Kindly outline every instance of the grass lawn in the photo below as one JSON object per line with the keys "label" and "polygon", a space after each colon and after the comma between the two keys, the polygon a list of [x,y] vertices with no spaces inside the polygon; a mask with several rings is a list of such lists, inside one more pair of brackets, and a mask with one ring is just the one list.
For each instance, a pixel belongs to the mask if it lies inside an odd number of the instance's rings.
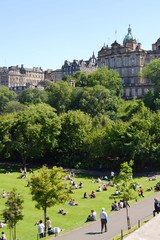
{"label": "grass lawn", "polygon": [[[75,189],[73,194],[71,194],[71,198],[73,198],[78,202],[78,206],[68,206],[67,203],[64,205],[57,205],[54,207],[48,209],[47,214],[50,218],[52,222],[52,227],[57,226],[61,228],[65,231],[69,231],[73,229],[89,223],[84,223],[92,208],[97,212],[97,216],[99,217],[99,214],[102,207],[105,207],[108,214],[110,213],[111,203],[115,200],[108,198],[115,192],[116,188],[114,187],[108,187],[108,191],[96,192],[96,199],[84,199],[83,196],[84,192],[90,194],[92,190],[96,191],[98,189],[99,183],[92,183],[91,180],[92,176],[88,175],[78,174],[74,178],[78,185],[81,181],[84,187],[81,189]],[[43,211],[35,209],[35,204],[32,200],[29,189],[27,186],[27,181],[31,175],[28,173],[27,179],[21,179],[19,169],[14,167],[11,169],[13,170],[11,174],[6,174],[5,172],[6,166],[0,164],[0,194],[2,194],[3,190],[6,192],[10,192],[14,186],[24,199],[24,207],[23,211],[24,219],[17,224],[17,239],[22,240],[33,240],[37,239],[37,226],[34,226],[35,222],[41,219],[43,220]],[[142,177],[133,179],[139,184],[143,186],[144,192],[144,197],[148,197],[154,194],[154,191],[147,192],[146,189],[149,187],[154,187],[157,182],[160,181],[160,178],[158,178],[154,181],[146,181],[147,177]],[[5,205],[6,199],[1,197],[0,198],[0,212],[5,209]],[[64,216],[58,213],[58,209],[63,208],[68,214]],[[3,229],[9,239],[9,230],[6,225]],[[69,187],[69,182],[67,179],[66,182]],[[137,200],[140,201],[141,197]],[[130,202],[131,205],[134,202]],[[1,215],[1,220],[3,220],[2,217]]]}

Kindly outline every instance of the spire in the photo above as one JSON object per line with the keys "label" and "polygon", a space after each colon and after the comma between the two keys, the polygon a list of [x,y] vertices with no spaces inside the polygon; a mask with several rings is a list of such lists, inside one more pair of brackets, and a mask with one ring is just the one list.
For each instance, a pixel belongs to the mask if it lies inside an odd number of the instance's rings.
{"label": "spire", "polygon": [[132,32],[130,24],[129,23],[128,34],[131,34],[132,36]]}
{"label": "spire", "polygon": [[92,63],[95,63],[96,59],[94,52],[94,50],[91,58],[90,58]]}

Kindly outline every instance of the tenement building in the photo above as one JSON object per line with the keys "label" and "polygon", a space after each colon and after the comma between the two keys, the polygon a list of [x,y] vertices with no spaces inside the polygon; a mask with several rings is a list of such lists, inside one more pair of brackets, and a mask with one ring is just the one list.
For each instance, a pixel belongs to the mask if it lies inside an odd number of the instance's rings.
{"label": "tenement building", "polygon": [[66,60],[64,63],[64,64],[61,69],[62,69],[62,77],[66,76],[67,75],[72,75],[78,71],[82,71],[88,73],[95,71],[97,68],[97,61],[95,56],[94,53],[93,53],[92,57],[88,58],[90,59],[85,61],[83,60],[73,60],[73,62],[70,62]]}
{"label": "tenement building", "polygon": [[18,91],[22,90],[27,87],[37,87],[39,82],[43,81],[44,79],[44,73],[41,67],[25,68],[24,67],[22,64],[20,68],[17,64],[17,66],[5,67],[0,67],[0,85],[3,85],[9,87],[10,90]]}
{"label": "tenement building", "polygon": [[141,43],[138,43],[134,37],[133,38],[132,31],[129,24],[128,32],[123,41],[123,46],[116,41],[111,44],[111,47],[107,46],[103,46],[101,50],[98,53],[98,57],[97,61],[98,63],[98,67],[106,66],[110,69],[116,70],[120,75],[122,79],[122,83],[124,88],[124,96],[126,99],[133,98],[139,98],[145,95],[148,89],[152,89],[152,85],[149,80],[143,78],[140,74],[144,66],[149,63],[152,59],[156,58],[160,58],[160,37],[156,43],[152,44],[152,50],[146,50],[142,49]]}

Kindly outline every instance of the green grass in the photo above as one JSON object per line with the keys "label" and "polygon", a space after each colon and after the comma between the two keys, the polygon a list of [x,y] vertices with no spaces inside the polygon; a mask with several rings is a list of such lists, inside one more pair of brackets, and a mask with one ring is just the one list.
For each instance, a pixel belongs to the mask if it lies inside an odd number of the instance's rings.
{"label": "green grass", "polygon": [[[74,179],[75,179],[78,185],[81,180],[84,186],[82,189],[75,189],[73,194],[71,194],[71,198],[73,198],[80,204],[77,206],[67,206],[67,202],[65,205],[57,205],[53,207],[48,209],[47,214],[50,218],[52,222],[52,226],[58,226],[66,232],[79,227],[83,225],[89,223],[84,223],[88,214],[90,213],[91,209],[95,209],[98,217],[102,207],[105,207],[108,214],[110,213],[111,205],[114,199],[110,199],[111,194],[115,192],[116,187],[109,187],[108,191],[100,192],[96,192],[96,199],[84,199],[83,196],[85,190],[89,195],[93,189],[95,191],[98,187],[99,183],[92,183],[91,180],[92,176],[89,176],[81,174],[77,174]],[[13,168],[13,172],[10,174],[5,174],[4,171],[7,166],[0,166],[0,194],[5,190],[6,192],[10,192],[14,186],[20,194],[24,197],[24,207],[23,211],[24,219],[18,223],[17,228],[17,239],[22,240],[35,240],[37,233],[37,227],[33,225],[39,220],[43,218],[43,211],[35,209],[35,204],[32,200],[29,189],[27,186],[27,179],[20,179],[19,168]],[[144,196],[148,197],[154,194],[154,191],[149,192],[145,191],[149,187],[154,187],[155,185],[160,179],[158,179],[155,181],[146,181],[147,177],[143,177],[134,179],[138,184],[142,185],[144,189]],[[6,199],[0,198],[0,213],[5,209],[5,205]],[[68,214],[64,216],[58,213],[58,209],[63,208]],[[9,230],[6,225],[3,229],[7,236],[9,236]],[[67,179],[66,183],[69,185],[69,181]],[[141,197],[137,200],[140,201]],[[28,173],[28,178],[30,176]],[[1,218],[2,221],[2,215]]]}

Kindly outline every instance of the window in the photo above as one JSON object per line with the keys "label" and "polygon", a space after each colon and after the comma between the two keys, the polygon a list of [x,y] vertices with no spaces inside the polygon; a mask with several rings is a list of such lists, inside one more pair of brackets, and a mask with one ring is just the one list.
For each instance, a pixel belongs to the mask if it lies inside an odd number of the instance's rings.
{"label": "window", "polygon": [[138,88],[138,93],[137,91],[138,96],[142,96],[142,89],[140,88]]}
{"label": "window", "polygon": [[126,62],[125,64],[125,57],[123,55],[122,60],[122,66],[125,66]]}
{"label": "window", "polygon": [[132,88],[132,97],[135,97],[136,95],[136,93],[135,88]]}
{"label": "window", "polygon": [[117,57],[115,57],[114,60],[114,66],[117,67]]}

